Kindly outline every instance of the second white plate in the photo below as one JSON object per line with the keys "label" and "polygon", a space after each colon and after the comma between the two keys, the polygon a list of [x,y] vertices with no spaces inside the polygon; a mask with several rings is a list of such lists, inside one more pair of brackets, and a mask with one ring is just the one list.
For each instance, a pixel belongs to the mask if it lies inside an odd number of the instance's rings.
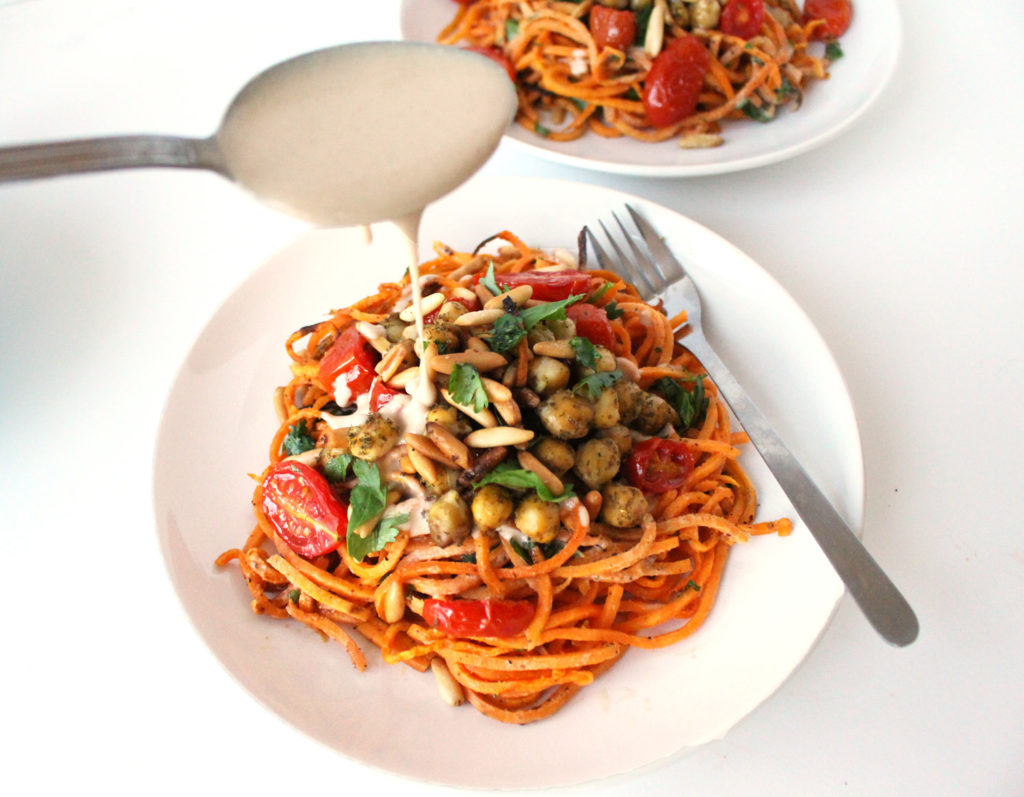
{"label": "second white plate", "polygon": [[[764,124],[748,120],[726,121],[723,146],[700,150],[683,150],[673,140],[656,144],[623,138],[607,139],[591,134],[570,142],[551,141],[513,124],[505,139],[535,155],[570,165],[612,173],[657,177],[679,177],[726,173],[765,165],[797,156],[839,135],[857,120],[881,94],[896,67],[902,38],[901,18],[895,0],[854,0],[854,21],[840,42],[845,55],[832,66],[830,79],[812,84],[799,111],[783,111],[773,122]],[[402,0],[401,31],[404,38],[417,41],[436,41],[437,35],[453,17],[457,6],[450,0]]]}

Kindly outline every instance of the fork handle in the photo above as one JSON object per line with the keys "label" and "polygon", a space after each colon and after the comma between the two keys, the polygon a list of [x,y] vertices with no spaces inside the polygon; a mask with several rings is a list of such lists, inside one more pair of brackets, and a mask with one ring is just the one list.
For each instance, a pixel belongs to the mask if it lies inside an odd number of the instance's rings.
{"label": "fork handle", "polygon": [[700,333],[691,333],[682,341],[703,365],[741,425],[820,546],[861,610],[878,633],[889,642],[898,646],[908,645],[916,639],[919,629],[917,617],[907,601],[871,556],[853,531],[837,512],[775,432],[762,414]]}

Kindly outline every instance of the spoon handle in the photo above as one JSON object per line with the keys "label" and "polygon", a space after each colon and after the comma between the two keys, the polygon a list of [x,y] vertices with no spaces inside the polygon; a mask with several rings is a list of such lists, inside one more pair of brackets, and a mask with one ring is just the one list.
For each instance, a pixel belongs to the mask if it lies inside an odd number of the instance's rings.
{"label": "spoon handle", "polygon": [[126,135],[31,144],[0,148],[0,183],[79,173],[130,168],[157,167],[202,168],[225,173],[225,169],[219,148],[213,138],[201,139],[156,135]]}

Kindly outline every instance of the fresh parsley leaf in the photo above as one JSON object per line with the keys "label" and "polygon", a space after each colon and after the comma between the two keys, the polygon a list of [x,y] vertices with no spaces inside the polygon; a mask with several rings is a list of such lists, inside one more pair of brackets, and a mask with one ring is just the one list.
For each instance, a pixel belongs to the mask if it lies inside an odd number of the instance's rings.
{"label": "fresh parsley leaf", "polygon": [[488,342],[491,349],[497,352],[504,352],[513,349],[531,328],[545,320],[566,318],[565,307],[587,298],[584,294],[570,296],[566,299],[553,302],[547,302],[524,308],[517,313],[509,313],[498,318],[493,324]]}
{"label": "fresh parsley leaf", "polygon": [[540,322],[551,319],[566,319],[565,308],[586,298],[585,294],[572,295],[565,299],[553,302],[547,302],[524,308],[519,313],[526,331],[530,330]]}
{"label": "fresh parsley leaf", "polygon": [[782,102],[792,96],[797,95],[797,90],[793,83],[786,78],[783,78],[779,87],[775,91],[775,98],[777,102]]}
{"label": "fresh parsley leaf", "polygon": [[576,360],[586,368],[592,369],[596,369],[598,354],[596,346],[587,338],[577,336],[570,340],[570,344],[575,354]]}
{"label": "fresh parsley leaf", "polygon": [[639,7],[635,10],[636,33],[634,44],[638,46],[643,46],[645,40],[651,14],[653,10],[653,4],[648,3],[647,5]]}
{"label": "fresh parsley leaf", "polygon": [[[665,399],[679,414],[681,428],[688,429],[702,424],[708,407],[709,400],[705,393],[702,374],[679,378],[664,377],[651,384],[651,391]],[[692,389],[685,389],[679,381],[689,382],[693,385]]]}
{"label": "fresh parsley leaf", "polygon": [[488,343],[492,351],[503,352],[513,349],[526,334],[525,328],[522,319],[517,314],[506,314],[499,317],[493,324]]}
{"label": "fresh parsley leaf", "polygon": [[[382,513],[386,505],[386,493],[382,484],[380,471],[377,465],[360,459],[355,459],[352,466],[358,481],[350,495],[350,514],[348,524],[348,529],[353,530],[365,524]],[[347,535],[349,539],[360,536],[352,533]]]}
{"label": "fresh parsley leaf", "polygon": [[582,378],[573,388],[573,392],[577,392],[583,390],[587,391],[589,399],[593,401],[597,399],[605,388],[609,387],[617,381],[622,378],[622,373],[618,369],[608,372],[602,372],[591,374]]}
{"label": "fresh parsley leaf", "polygon": [[301,591],[298,589],[291,589],[287,594],[288,600],[292,603],[298,603],[301,596]]}
{"label": "fresh parsley leaf", "polygon": [[284,450],[288,455],[293,456],[315,448],[315,441],[312,437],[304,422],[300,421],[290,427],[288,432],[283,441],[282,446]]}
{"label": "fresh parsley leaf", "polygon": [[533,558],[529,551],[534,547],[532,541],[526,542],[513,538],[509,540],[510,545],[525,563],[529,564],[533,562]]}
{"label": "fresh parsley leaf", "polygon": [[543,482],[537,474],[530,470],[519,468],[511,462],[503,462],[479,481],[474,483],[474,489],[492,483],[516,489],[533,489],[543,501],[558,502],[574,496],[574,492],[571,486],[566,485],[561,495],[555,495]]}
{"label": "fresh parsley leaf", "polygon": [[342,453],[329,460],[323,468],[325,477],[331,482],[336,482],[344,480],[347,476],[348,469],[353,459],[352,455],[348,453]]}
{"label": "fresh parsley leaf", "polygon": [[507,19],[505,25],[505,39],[508,43],[519,34],[520,28],[518,20],[512,19]]}
{"label": "fresh parsley leaf", "polygon": [[584,110],[588,107],[589,103],[579,98],[570,97],[569,100],[580,110]]}
{"label": "fresh parsley leaf", "polygon": [[838,41],[832,40],[827,43],[825,49],[825,57],[831,61],[835,61],[843,57],[843,51]]}
{"label": "fresh parsley leaf", "polygon": [[596,304],[606,293],[614,287],[614,283],[610,282],[605,282],[600,288],[595,291],[589,296],[587,301],[592,304]]}
{"label": "fresh parsley leaf", "polygon": [[501,293],[501,288],[497,285],[496,281],[493,261],[489,261],[487,271],[484,277],[480,280],[480,284],[489,290],[492,294],[497,295]]}
{"label": "fresh parsley leaf", "polygon": [[613,300],[603,307],[609,320],[613,320],[621,317],[624,315],[624,311],[618,307],[616,301]]}
{"label": "fresh parsley leaf", "polygon": [[355,561],[361,561],[369,553],[381,550],[389,543],[397,538],[399,531],[398,527],[409,521],[410,513],[384,516],[372,532],[365,539],[356,534],[346,535],[348,553]]}
{"label": "fresh parsley leaf", "polygon": [[486,409],[489,403],[478,369],[473,365],[465,363],[455,363],[449,378],[448,389],[456,403],[471,406],[477,412],[481,412]]}
{"label": "fresh parsley leaf", "polygon": [[755,105],[747,99],[739,101],[736,107],[740,109],[747,117],[759,122],[766,123],[774,120],[774,113],[766,110]]}
{"label": "fresh parsley leaf", "polygon": [[535,123],[534,128],[534,132],[541,136],[546,137],[551,133],[550,129],[538,123]]}
{"label": "fresh parsley leaf", "polygon": [[537,543],[528,538],[518,539],[513,538],[509,541],[513,548],[528,562],[532,562],[532,556],[528,554],[535,549],[539,549],[545,559],[549,559],[560,551],[565,545],[564,541],[556,539],[546,543]]}

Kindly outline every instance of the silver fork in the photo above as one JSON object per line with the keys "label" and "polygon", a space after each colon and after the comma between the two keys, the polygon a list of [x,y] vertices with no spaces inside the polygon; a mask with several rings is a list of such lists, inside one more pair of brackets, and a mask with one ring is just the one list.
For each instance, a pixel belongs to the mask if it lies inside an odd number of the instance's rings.
{"label": "silver fork", "polygon": [[[681,342],[701,363],[758,451],[870,623],[883,638],[894,645],[905,646],[916,640],[919,628],[918,621],[911,607],[792,454],[708,343],[702,330],[700,296],[693,281],[654,228],[628,203],[626,208],[635,227],[629,228],[612,212],[620,235],[613,235],[603,221],[599,223],[614,254],[610,257],[588,226],[585,231],[591,249],[601,268],[621,273],[637,287],[645,301],[662,299],[672,311],[687,309],[690,332]],[[625,242],[625,250],[618,242],[619,238]]]}

